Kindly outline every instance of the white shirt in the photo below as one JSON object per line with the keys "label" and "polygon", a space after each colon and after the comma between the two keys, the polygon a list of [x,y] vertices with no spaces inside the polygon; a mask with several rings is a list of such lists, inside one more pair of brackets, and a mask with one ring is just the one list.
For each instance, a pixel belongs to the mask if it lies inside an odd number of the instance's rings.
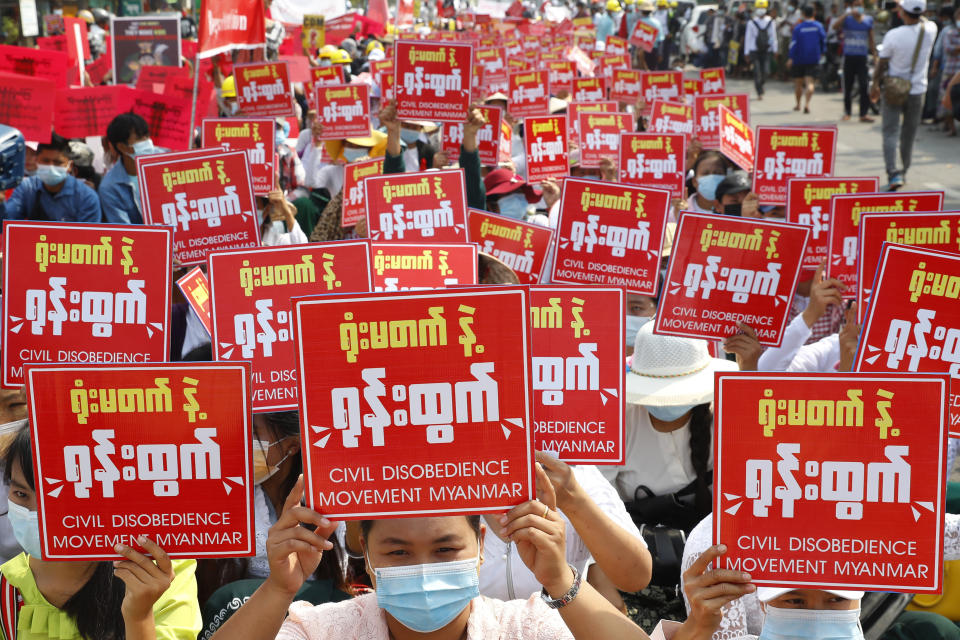
{"label": "white shirt", "polygon": [[[927,84],[927,70],[930,57],[937,33],[937,27],[934,22],[926,20],[913,25],[905,25],[892,29],[885,34],[882,44],[882,50],[878,56],[882,59],[889,59],[888,76],[906,78],[911,78],[911,86],[910,95],[918,95],[926,92]],[[922,43],[912,75],[910,71],[914,53],[919,35],[919,31],[921,23],[925,31]]]}
{"label": "white shirt", "polygon": [[758,361],[758,371],[824,372],[835,372],[840,359],[839,334],[831,334],[812,344],[805,345],[811,334],[811,330],[804,320],[802,314],[797,314],[785,330],[781,346],[768,348],[762,353]]}
{"label": "white shirt", "polygon": [[344,166],[337,164],[322,163],[320,150],[311,143],[305,149],[301,160],[305,175],[302,184],[310,188],[326,188],[332,197],[342,190],[344,178]]}
{"label": "white shirt", "polygon": [[778,49],[778,40],[774,23],[769,16],[765,15],[759,18],[753,16],[748,20],[745,33],[744,51],[744,55],[750,55],[753,51],[757,50],[756,41],[760,29],[767,30],[769,46],[767,54],[776,54]]}
{"label": "white shirt", "polygon": [[261,245],[266,247],[277,246],[286,246],[309,243],[308,239],[298,224],[295,222],[292,229],[284,233],[278,232],[272,223],[267,226],[262,236]]}
{"label": "white shirt", "polygon": [[716,214],[712,209],[705,209],[699,206],[697,199],[697,193],[693,193],[687,200],[687,206],[683,210],[697,213]]}

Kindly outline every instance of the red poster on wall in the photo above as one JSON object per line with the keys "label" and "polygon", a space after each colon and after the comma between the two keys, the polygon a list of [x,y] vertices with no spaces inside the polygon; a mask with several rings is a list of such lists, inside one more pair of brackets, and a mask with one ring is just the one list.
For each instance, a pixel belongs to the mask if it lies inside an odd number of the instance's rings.
{"label": "red poster on wall", "polygon": [[521,284],[536,284],[542,280],[544,266],[553,238],[554,233],[552,229],[475,209],[468,209],[467,227],[469,241],[479,244],[479,250],[500,260],[515,272]]}
{"label": "red poster on wall", "polygon": [[232,251],[214,252],[207,257],[212,306],[214,357],[217,361],[252,362],[252,406],[255,413],[296,409],[298,404],[295,351],[291,312],[293,297],[321,294],[370,291],[369,246],[366,241],[322,243]]}
{"label": "red poster on wall", "polygon": [[738,321],[753,327],[762,345],[779,346],[787,323],[787,317],[799,277],[800,267],[809,229],[798,225],[727,216],[682,212],[673,241],[669,266],[661,297],[654,331],[659,334],[708,339],[722,339],[739,333]]}
{"label": "red poster on wall", "polygon": [[356,137],[369,137],[371,129],[370,120],[370,104],[367,84],[344,84],[342,85],[320,85],[316,89],[317,120],[323,124],[323,133],[318,139],[327,140],[339,140]]}
{"label": "red poster on wall", "polygon": [[637,133],[624,133],[620,135],[619,152],[619,181],[626,184],[640,185],[669,191],[671,198],[680,198],[684,196],[685,182],[685,136],[678,134]]}
{"label": "red poster on wall", "polygon": [[168,358],[172,254],[172,230],[128,225],[103,225],[5,221],[4,228],[3,345],[3,387],[23,385],[23,364],[41,362],[150,363]]}
{"label": "red poster on wall", "polygon": [[211,558],[255,555],[253,488],[252,432],[249,407],[249,364],[222,365],[192,363],[140,365],[32,365],[27,368],[27,394],[31,419],[31,440],[37,491],[40,538],[44,560],[123,560],[113,547],[119,543],[140,550],[137,537],[145,534],[173,558]]}
{"label": "red poster on wall", "polygon": [[508,109],[511,115],[517,118],[524,118],[534,116],[549,116],[549,106],[550,88],[548,71],[545,69],[538,71],[511,73],[509,79],[509,102]]}
{"label": "red poster on wall", "polygon": [[742,169],[748,172],[753,171],[754,159],[754,136],[753,131],[746,122],[740,119],[731,111],[721,104],[718,108],[720,139],[719,150]]}
{"label": "red poster on wall", "polygon": [[860,215],[870,212],[929,212],[942,210],[943,205],[944,192],[927,191],[920,192],[866,193],[831,196],[829,209],[830,213],[828,242],[829,254],[825,276],[838,279],[848,287],[842,292],[843,298],[856,299],[858,286],[857,275],[857,261],[860,254],[858,238]]}
{"label": "red poster on wall", "polygon": [[[498,164],[501,136],[501,128],[503,111],[500,107],[480,105],[475,108],[481,111],[487,123],[477,132],[477,143],[481,165],[492,166]],[[447,154],[448,161],[452,163],[457,162],[463,139],[463,132],[464,123],[444,123],[441,141],[443,151]]]}
{"label": "red poster on wall", "polygon": [[728,95],[693,96],[693,132],[701,141],[704,148],[713,149],[718,149],[720,144],[720,125],[718,107],[723,106],[731,110],[743,122],[749,124],[749,96],[745,94],[726,94]]}
{"label": "red poster on wall", "polygon": [[544,117],[524,118],[524,141],[527,165],[527,179],[529,183],[538,183],[548,178],[562,177],[569,174],[567,118],[564,114]]}
{"label": "red poster on wall", "polygon": [[680,103],[663,101],[654,101],[650,110],[648,130],[655,133],[683,134],[688,141],[694,133],[693,106]]}
{"label": "red poster on wall", "polygon": [[341,219],[342,227],[352,227],[365,218],[366,210],[364,195],[364,182],[366,177],[382,175],[384,158],[375,159],[346,164],[344,169],[343,204]]}
{"label": "red poster on wall", "polygon": [[836,127],[789,127],[757,126],[755,132],[756,146],[753,179],[753,191],[758,195],[760,204],[787,205],[787,181],[792,178],[829,176],[833,174],[837,132]]}
{"label": "red poster on wall", "polygon": [[301,405],[301,432],[307,505],[327,517],[343,519],[503,512],[535,496],[533,477],[532,407],[530,401],[528,293],[524,287],[497,287],[370,295],[328,296],[294,301]]}
{"label": "red poster on wall", "polygon": [[578,115],[579,121],[579,132],[580,166],[585,168],[594,167],[599,167],[601,159],[605,158],[616,159],[620,148],[620,135],[635,130],[633,115],[626,113],[598,113],[582,112]]}
{"label": "red poster on wall", "polygon": [[286,117],[295,115],[295,105],[289,77],[288,63],[280,61],[234,65],[234,74],[239,115],[250,117]]}
{"label": "red poster on wall", "polygon": [[656,295],[663,238],[670,197],[669,191],[616,183],[568,178],[563,181],[560,218],[557,227],[557,239],[552,277],[553,283],[598,284],[624,287],[630,292],[651,296]]}
{"label": "red poster on wall", "polygon": [[683,102],[683,76],[681,71],[650,71],[642,73],[640,82],[641,97],[645,100],[645,114],[649,114],[653,102],[660,100],[664,101]]}
{"label": "red poster on wall", "polygon": [[369,177],[364,180],[367,232],[371,240],[388,242],[462,242],[466,239],[465,228],[466,212],[464,175],[462,169],[386,175]]}
{"label": "red poster on wall", "polygon": [[210,290],[207,278],[201,267],[196,266],[175,282],[183,294],[191,308],[201,321],[208,334],[213,335],[210,301]]}
{"label": "red poster on wall", "polygon": [[473,45],[468,43],[438,43],[411,41],[398,41],[395,46],[395,84],[397,115],[401,120],[421,120],[443,122],[459,122],[464,120],[470,103],[470,89],[472,77]]}
{"label": "red poster on wall", "polygon": [[700,80],[702,83],[699,93],[706,94],[725,94],[725,70],[720,66],[715,68],[700,69]]}
{"label": "red poster on wall", "polygon": [[944,516],[947,397],[950,380],[942,375],[779,373],[719,373],[715,385],[715,472],[713,541],[727,545],[728,552],[719,558],[719,568],[750,572],[753,584],[798,589],[844,589],[939,593],[941,589]]}
{"label": "red poster on wall", "polygon": [[276,130],[275,120],[271,119],[219,118],[215,119],[204,119],[202,123],[202,146],[210,148],[219,146],[228,151],[244,150],[247,155],[255,195],[264,196],[275,188],[276,174],[276,144],[274,138]]}
{"label": "red poster on wall", "polygon": [[621,288],[543,285],[530,288],[534,424],[534,439],[536,450],[555,453],[559,459],[572,464],[624,464],[624,385],[623,342],[626,292]]}
{"label": "red poster on wall", "polygon": [[374,242],[371,246],[370,268],[372,275],[373,286],[372,291],[379,292],[411,291],[415,290],[436,289],[460,285],[476,285],[478,268],[477,245],[473,243],[441,244],[382,243]]}

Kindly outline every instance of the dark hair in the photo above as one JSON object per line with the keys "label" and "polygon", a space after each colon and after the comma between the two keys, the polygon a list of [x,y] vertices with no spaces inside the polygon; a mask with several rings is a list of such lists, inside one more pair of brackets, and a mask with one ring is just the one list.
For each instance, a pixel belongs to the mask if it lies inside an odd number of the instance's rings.
{"label": "dark hair", "polygon": [[[92,575],[82,587],[70,597],[64,605],[58,608],[74,621],[81,636],[89,640],[125,640],[125,629],[121,608],[125,592],[125,586],[122,580],[115,577],[111,562],[98,562]],[[23,424],[3,455],[4,479],[9,484],[11,480],[11,471],[14,464],[18,464],[30,488],[35,490],[35,480],[33,471],[29,421],[24,420]]]}
{"label": "dark hair", "polygon": [[139,115],[132,112],[127,112],[116,115],[107,127],[106,135],[110,143],[115,146],[121,143],[127,143],[132,133],[140,137],[149,135],[149,128],[146,121]]}
{"label": "dark hair", "polygon": [[716,161],[720,162],[725,173],[727,168],[727,161],[724,155],[720,151],[713,149],[704,149],[697,157],[693,166],[693,173],[695,177],[699,167],[703,162]]}
{"label": "dark hair", "polygon": [[[480,516],[478,515],[472,515],[470,516],[465,516],[472,530],[479,536],[481,523]],[[376,520],[361,520],[360,523],[361,533],[366,539]]]}
{"label": "dark hair", "polygon": [[39,143],[36,150],[38,154],[46,150],[51,150],[62,154],[66,156],[69,154],[69,141],[65,138],[53,132],[51,135],[51,141],[48,143]]}
{"label": "dark hair", "polygon": [[709,467],[709,457],[712,446],[711,430],[713,418],[709,402],[694,407],[691,414],[690,423],[690,438],[691,460],[696,476],[695,506],[697,511],[701,516],[705,516],[712,511],[712,471]]}
{"label": "dark hair", "polygon": [[805,5],[802,9],[802,13],[805,18],[810,18],[815,15],[815,11],[813,6],[809,5]]}

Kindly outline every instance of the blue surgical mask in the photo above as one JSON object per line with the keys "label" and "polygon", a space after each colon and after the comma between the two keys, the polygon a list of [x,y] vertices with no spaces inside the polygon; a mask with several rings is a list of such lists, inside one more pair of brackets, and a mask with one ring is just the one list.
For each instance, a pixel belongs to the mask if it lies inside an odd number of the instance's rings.
{"label": "blue surgical mask", "polygon": [[409,145],[415,143],[419,139],[420,133],[419,131],[402,128],[400,130],[400,137],[402,141]]}
{"label": "blue surgical mask", "polygon": [[726,176],[719,174],[712,174],[710,175],[701,176],[697,178],[697,192],[704,198],[708,200],[716,200],[716,189]]}
{"label": "blue surgical mask", "polygon": [[497,201],[500,214],[515,219],[522,219],[526,216],[528,202],[524,194],[520,192],[516,192],[500,197]]}
{"label": "blue surgical mask", "polygon": [[282,124],[278,125],[280,130],[278,132],[278,140],[281,142],[285,140],[289,137],[290,129],[290,123],[285,120]]}
{"label": "blue surgical mask", "polygon": [[863,7],[861,6],[853,6],[851,11],[855,14],[859,14],[858,15],[863,13]]}
{"label": "blue surgical mask", "polygon": [[28,555],[37,558],[42,558],[39,528],[38,515],[37,511],[32,511],[11,501],[8,504],[8,511],[7,516],[15,537],[18,543]]}
{"label": "blue surgical mask", "polygon": [[677,420],[698,405],[655,406],[648,406],[644,405],[650,415],[663,422],[672,422]]}
{"label": "blue surgical mask", "polygon": [[67,168],[54,165],[38,164],[36,175],[44,185],[53,187],[60,184],[65,180],[68,174]]}
{"label": "blue surgical mask", "polygon": [[393,567],[374,568],[375,582],[378,605],[409,629],[422,633],[429,633],[445,627],[461,613],[479,593],[478,557],[466,560]]}
{"label": "blue surgical mask", "polygon": [[767,605],[765,609],[765,617],[759,640],[864,640],[859,621],[860,608],[849,610],[822,610],[788,609],[774,607]]}
{"label": "blue surgical mask", "polygon": [[136,157],[154,154],[156,151],[151,138],[148,138],[137,142],[132,145],[133,153],[131,154],[125,154],[131,157]]}
{"label": "blue surgical mask", "polygon": [[369,155],[369,149],[365,148],[353,148],[345,147],[343,150],[344,159],[348,162],[354,162],[364,157]]}
{"label": "blue surgical mask", "polygon": [[635,343],[635,339],[639,329],[652,319],[652,317],[630,315],[626,315],[625,332],[625,345],[632,347]]}

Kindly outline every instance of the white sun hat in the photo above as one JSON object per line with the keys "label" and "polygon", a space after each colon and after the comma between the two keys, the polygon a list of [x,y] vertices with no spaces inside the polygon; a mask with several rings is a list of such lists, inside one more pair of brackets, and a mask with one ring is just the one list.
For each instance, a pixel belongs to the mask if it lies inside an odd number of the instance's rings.
{"label": "white sun hat", "polygon": [[[757,589],[757,597],[760,602],[768,602],[782,595],[795,590],[794,588],[761,587]],[[848,600],[860,600],[864,595],[864,591],[844,590],[839,590],[825,589],[826,592]]]}
{"label": "white sun hat", "polygon": [[705,340],[653,334],[653,318],[640,328],[635,339],[634,350],[626,380],[626,399],[628,403],[652,406],[672,406],[700,404],[712,401],[714,394],[714,372],[738,370],[735,362],[710,357]]}

